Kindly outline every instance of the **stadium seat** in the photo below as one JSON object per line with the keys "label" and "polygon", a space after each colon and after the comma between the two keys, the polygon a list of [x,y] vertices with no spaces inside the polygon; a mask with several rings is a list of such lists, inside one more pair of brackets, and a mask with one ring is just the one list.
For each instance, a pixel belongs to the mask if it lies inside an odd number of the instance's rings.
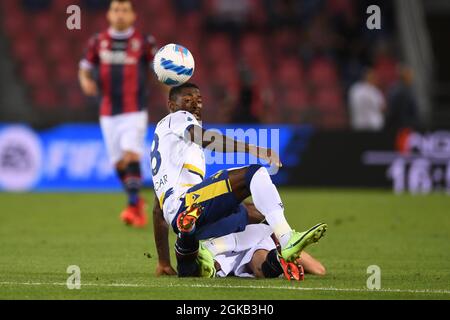
{"label": "stadium seat", "polygon": [[242,37],[240,44],[240,50],[243,57],[244,58],[246,58],[251,59],[251,58],[259,55],[264,56],[269,53],[267,49],[269,49],[264,43],[264,39],[261,35],[255,34],[247,34]]}
{"label": "stadium seat", "polygon": [[55,109],[60,105],[60,101],[58,96],[56,92],[53,88],[46,86],[40,87],[36,86],[33,90],[32,94],[32,98],[37,107],[44,110],[48,110]]}
{"label": "stadium seat", "polygon": [[285,87],[291,87],[303,84],[303,69],[300,63],[299,59],[292,57],[278,61],[277,60],[276,73],[277,78],[279,84]]}
{"label": "stadium seat", "polygon": [[41,12],[37,13],[33,13],[31,23],[32,23],[31,30],[34,33],[38,36],[46,37],[49,33],[53,31],[53,32],[60,29],[56,23],[54,23],[55,19],[52,19],[52,15],[48,12]]}
{"label": "stadium seat", "polygon": [[205,51],[204,55],[209,61],[209,62],[214,64],[222,62],[226,60],[225,64],[232,61],[232,48],[231,41],[226,34],[212,34],[210,38],[208,39],[205,47]]}
{"label": "stadium seat", "polygon": [[46,66],[38,60],[32,59],[34,60],[30,60],[26,63],[22,64],[22,74],[26,83],[33,86],[33,85],[37,85],[43,82],[48,80],[48,72]]}
{"label": "stadium seat", "polygon": [[64,104],[70,109],[78,110],[85,109],[87,104],[86,101],[86,97],[82,94],[81,89],[77,86],[67,86],[64,91],[65,91],[65,95]]}
{"label": "stadium seat", "polygon": [[336,86],[338,82],[338,73],[335,65],[331,60],[324,58],[316,58],[312,63],[310,67],[309,75],[309,79],[313,85],[318,88],[329,87]]}
{"label": "stadium seat", "polygon": [[3,15],[2,19],[2,23],[4,30],[5,33],[12,38],[14,38],[17,34],[21,34],[26,32],[30,33],[29,27],[27,24],[27,17],[22,11],[18,11],[16,12],[11,12],[10,14],[4,15]]}
{"label": "stadium seat", "polygon": [[336,129],[345,127],[347,123],[346,119],[346,115],[342,93],[339,87],[328,88],[320,89],[315,95],[313,103],[321,115],[318,125],[323,128]]}
{"label": "stadium seat", "polygon": [[53,76],[56,82],[60,83],[61,84],[72,84],[77,81],[77,76],[78,66],[74,65],[58,64],[55,69],[54,72]]}
{"label": "stadium seat", "polygon": [[314,104],[319,108],[325,112],[329,111],[338,110],[342,110],[344,106],[343,96],[341,90],[337,87],[331,87],[329,88],[323,88],[317,91],[316,96],[315,94]]}
{"label": "stadium seat", "polygon": [[374,67],[378,80],[383,91],[385,91],[397,81],[398,77],[397,66],[397,62],[392,57],[385,55],[377,57]]}
{"label": "stadium seat", "polygon": [[24,33],[17,36],[12,43],[11,50],[18,63],[22,63],[27,60],[32,59],[30,58],[34,57],[40,58],[39,52],[36,50],[37,46],[36,39],[28,33]]}
{"label": "stadium seat", "polygon": [[44,47],[44,51],[50,60],[55,61],[60,61],[66,57],[72,56],[71,49],[67,40],[63,38],[59,37],[48,37],[46,43]]}

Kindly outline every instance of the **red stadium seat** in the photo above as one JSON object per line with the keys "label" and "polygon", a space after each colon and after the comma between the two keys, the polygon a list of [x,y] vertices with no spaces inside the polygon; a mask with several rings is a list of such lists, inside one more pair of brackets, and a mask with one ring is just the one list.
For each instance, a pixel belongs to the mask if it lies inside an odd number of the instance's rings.
{"label": "red stadium seat", "polygon": [[322,89],[318,91],[316,95],[314,100],[314,104],[321,115],[320,120],[321,121],[317,124],[321,127],[331,129],[337,129],[346,127],[347,121],[343,98],[341,90],[337,87],[333,87],[335,88]]}
{"label": "red stadium seat", "polygon": [[264,38],[262,36],[255,34],[247,34],[241,39],[240,46],[242,57],[250,60],[254,57],[260,55],[264,56],[267,54],[266,50],[267,48],[264,42]]}
{"label": "red stadium seat", "polygon": [[14,39],[15,38],[17,34],[21,34],[26,32],[30,34],[30,29],[28,23],[27,17],[22,11],[18,11],[18,12],[5,15],[3,15],[2,22],[5,34]]}
{"label": "red stadium seat", "polygon": [[52,60],[55,61],[60,61],[71,55],[71,49],[68,42],[65,38],[57,37],[53,37],[51,38],[47,38],[46,44],[44,47],[45,54]]}
{"label": "red stadium seat", "polygon": [[344,106],[344,102],[341,90],[337,87],[329,87],[331,88],[326,88],[318,90],[315,96],[314,103],[318,108],[326,112],[336,110],[343,110]]}
{"label": "red stadium seat", "polygon": [[281,86],[288,87],[298,86],[303,84],[303,69],[299,59],[293,57],[285,59],[279,61],[276,67],[276,74],[278,81]]}
{"label": "red stadium seat", "polygon": [[383,91],[385,91],[397,81],[398,79],[397,62],[391,57],[386,55],[382,55],[377,58],[374,68],[377,75],[378,80]]}
{"label": "red stadium seat", "polygon": [[86,98],[81,91],[81,89],[77,86],[67,86],[65,89],[65,95],[64,104],[70,109],[85,109],[86,105]]}
{"label": "red stadium seat", "polygon": [[23,11],[23,7],[21,6],[20,1],[14,0],[3,0],[1,1],[0,2],[0,10],[1,8],[2,12],[6,12],[9,14],[7,15],[3,15],[3,18],[5,18],[9,15],[13,15],[13,17],[16,13],[21,12]]}
{"label": "red stadium seat", "polygon": [[61,64],[56,66],[53,76],[56,82],[62,84],[72,84],[76,81],[77,77],[78,67],[77,65],[69,65]]}
{"label": "red stadium seat", "polygon": [[163,15],[167,13],[167,12],[172,13],[173,11],[170,1],[152,0],[146,0],[146,5],[149,11],[156,14],[157,15],[163,14]]}
{"label": "red stadium seat", "polygon": [[59,106],[61,101],[60,100],[57,94],[55,89],[48,86],[36,86],[33,90],[32,94],[32,98],[36,106],[37,106],[42,109],[47,110],[55,109]]}
{"label": "red stadium seat", "polygon": [[52,15],[48,12],[39,12],[41,13],[36,13],[32,15],[31,26],[31,31],[37,35],[47,37],[51,32],[55,32],[55,30],[59,30],[62,28],[54,28],[58,26],[57,25],[52,18]]}
{"label": "red stadium seat", "polygon": [[21,35],[13,41],[11,49],[14,56],[18,61],[19,63],[23,63],[24,61],[28,60],[33,57],[38,57],[39,53],[37,50],[37,44],[35,38],[34,38],[28,34],[23,34],[25,35]]}
{"label": "red stadium seat", "polygon": [[192,12],[190,13],[182,16],[182,24],[181,22],[183,33],[192,34],[192,33],[196,34],[200,32],[202,27],[202,18],[201,13],[197,12]]}
{"label": "red stadium seat", "polygon": [[229,62],[232,58],[232,47],[231,42],[229,38],[226,34],[213,34],[209,39],[206,44],[205,51],[205,55],[211,63],[215,64],[225,60],[227,60],[225,63]]}
{"label": "red stadium seat", "polygon": [[338,82],[338,75],[335,64],[328,59],[322,58],[318,58],[314,60],[310,67],[309,75],[309,79],[315,87],[325,87],[336,86]]}
{"label": "red stadium seat", "polygon": [[171,15],[165,16],[158,16],[153,22],[154,30],[153,34],[157,35],[159,41],[165,44],[172,42],[176,39],[177,30],[180,30],[180,26],[175,16]]}
{"label": "red stadium seat", "polygon": [[299,87],[294,87],[287,90],[285,97],[285,102],[288,107],[292,110],[302,110],[310,106],[310,101],[308,93],[303,87],[297,86]]}
{"label": "red stadium seat", "polygon": [[22,66],[22,74],[24,78],[25,81],[30,85],[37,85],[43,82],[49,81],[48,80],[48,71],[46,67],[43,63],[39,61],[35,62],[33,60],[29,60],[28,63],[24,63]]}

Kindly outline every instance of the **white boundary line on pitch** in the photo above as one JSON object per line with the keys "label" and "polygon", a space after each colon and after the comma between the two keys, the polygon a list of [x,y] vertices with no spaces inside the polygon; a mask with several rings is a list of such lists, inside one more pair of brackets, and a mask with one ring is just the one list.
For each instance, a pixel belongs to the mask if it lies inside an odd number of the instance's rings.
{"label": "white boundary line on pitch", "polygon": [[[422,294],[450,294],[450,290],[437,290],[427,289],[423,290],[401,289],[393,289],[385,288],[387,289],[374,290],[354,288],[315,287],[300,287],[294,286],[290,287],[284,286],[264,286],[250,285],[246,286],[242,285],[220,285],[212,284],[214,285],[198,284],[171,284],[163,285],[141,284],[114,283],[110,284],[83,283],[82,282],[81,287],[125,287],[148,288],[165,288],[169,287],[190,288],[207,288],[230,289],[257,289],[280,290],[314,291],[348,292],[366,292],[399,293]],[[66,283],[50,283],[28,282],[18,283],[20,282],[0,282],[0,286],[66,286]]]}

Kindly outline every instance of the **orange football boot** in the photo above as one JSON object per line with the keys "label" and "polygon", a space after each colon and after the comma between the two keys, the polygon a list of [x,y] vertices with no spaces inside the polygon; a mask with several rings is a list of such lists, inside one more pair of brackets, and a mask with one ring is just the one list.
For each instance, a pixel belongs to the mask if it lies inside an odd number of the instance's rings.
{"label": "orange football boot", "polygon": [[302,265],[292,262],[287,262],[281,257],[279,257],[279,260],[282,267],[284,276],[287,280],[291,281],[292,280],[300,281],[304,280],[304,270]]}
{"label": "orange football boot", "polygon": [[148,218],[146,212],[146,204],[144,200],[140,198],[137,206],[129,206],[123,211],[122,212],[120,216],[121,220],[127,225],[131,225],[137,227],[143,227],[147,224],[148,220]]}

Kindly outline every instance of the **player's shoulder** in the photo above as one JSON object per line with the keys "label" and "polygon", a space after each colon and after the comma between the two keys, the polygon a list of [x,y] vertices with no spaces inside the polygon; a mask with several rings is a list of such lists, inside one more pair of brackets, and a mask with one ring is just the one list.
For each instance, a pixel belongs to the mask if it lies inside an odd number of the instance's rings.
{"label": "player's shoulder", "polygon": [[176,119],[180,121],[187,122],[196,122],[196,120],[195,116],[191,113],[187,111],[183,110],[180,110],[170,114],[174,120],[175,119]]}
{"label": "player's shoulder", "polygon": [[99,42],[108,38],[108,34],[107,31],[100,31],[102,32],[97,32],[91,35],[91,36],[88,41],[89,41],[89,44],[92,45],[99,43]]}
{"label": "player's shoulder", "polygon": [[193,124],[197,122],[194,116],[190,112],[182,110],[181,110],[171,113],[170,113],[161,120],[158,122],[157,127],[159,127],[165,124],[171,129],[172,125],[177,125],[181,123],[187,123],[192,122]]}

